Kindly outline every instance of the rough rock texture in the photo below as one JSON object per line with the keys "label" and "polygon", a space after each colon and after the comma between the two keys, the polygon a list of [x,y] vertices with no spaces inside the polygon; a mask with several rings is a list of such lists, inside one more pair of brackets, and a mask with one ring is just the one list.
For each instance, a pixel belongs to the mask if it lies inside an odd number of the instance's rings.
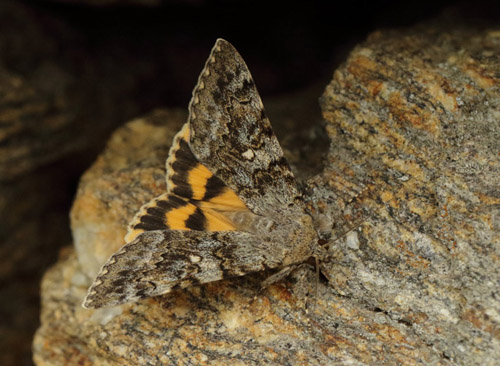
{"label": "rough rock texture", "polygon": [[[500,358],[500,96],[500,30],[477,31],[466,29],[443,32],[441,27],[432,25],[403,32],[378,32],[371,35],[366,43],[356,48],[342,68],[336,71],[321,100],[324,117],[328,121],[327,130],[333,141],[327,172],[316,180],[318,202],[324,201],[331,190],[337,187],[336,174],[364,184],[369,190],[362,197],[363,217],[360,225],[331,246],[332,262],[323,267],[331,287],[337,292],[397,321],[410,333],[426,344],[446,363],[469,365],[494,365]],[[334,217],[335,207],[327,202],[324,214]]]}
{"label": "rough rock texture", "polygon": [[41,17],[19,2],[5,0],[0,3],[0,212],[0,338],[0,365],[31,365],[31,340],[39,322],[39,282],[43,273],[57,258],[57,248],[71,242],[67,213],[73,193],[70,186],[79,174],[75,169],[79,160],[69,154],[82,147],[82,139],[71,139],[72,131],[76,135],[83,130],[76,132],[71,128],[75,113],[69,110],[70,98],[68,91],[75,79],[62,65],[60,44],[50,35],[49,26],[65,35],[64,39],[72,38],[73,33],[62,24]]}
{"label": "rough rock texture", "polygon": [[[112,365],[128,364],[309,365],[343,364],[366,365],[495,365],[500,354],[499,245],[499,216],[500,196],[498,191],[500,91],[498,87],[500,31],[449,30],[428,26],[405,31],[376,33],[354,51],[326,89],[321,103],[332,143],[325,170],[307,183],[311,207],[323,237],[330,238],[331,261],[321,264],[323,276],[318,283],[309,266],[265,290],[258,289],[264,273],[188,289],[121,307],[96,311],[81,309],[81,303],[98,265],[119,246],[127,222],[142,203],[164,189],[163,166],[169,140],[183,120],[182,113],[160,113],[148,119],[132,122],[114,134],[105,152],[83,178],[71,215],[77,250],[67,249],[53,268],[47,272],[42,285],[42,324],[34,339],[34,361],[39,365],[91,364]],[[154,122],[167,120],[167,127]]]}

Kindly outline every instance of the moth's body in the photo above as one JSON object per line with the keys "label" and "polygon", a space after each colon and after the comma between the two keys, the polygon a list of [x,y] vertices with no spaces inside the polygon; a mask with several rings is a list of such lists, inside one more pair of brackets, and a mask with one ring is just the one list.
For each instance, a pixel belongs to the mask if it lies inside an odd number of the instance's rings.
{"label": "moth's body", "polygon": [[[309,258],[313,256],[317,241],[317,234],[312,225],[312,220],[310,216],[301,212],[294,210],[287,210],[276,214],[282,219],[276,221],[267,217],[258,216],[253,214],[239,213],[232,215],[233,219],[238,231],[242,231],[250,233],[259,238],[265,245],[258,249],[268,252],[270,258],[272,258],[266,266],[270,268],[283,267],[298,263],[304,262],[304,258]],[[270,247],[269,243],[276,243]]]}
{"label": "moth's body", "polygon": [[194,90],[190,104],[188,121],[175,137],[166,164],[167,192],[143,206],[130,224],[125,246],[111,257],[101,270],[85,299],[84,307],[94,308],[116,305],[166,293],[175,288],[213,281],[269,269],[280,269],[303,262],[314,255],[317,245],[317,234],[297,187],[296,182],[265,114],[263,106],[250,74],[242,58],[228,42],[218,39]]}

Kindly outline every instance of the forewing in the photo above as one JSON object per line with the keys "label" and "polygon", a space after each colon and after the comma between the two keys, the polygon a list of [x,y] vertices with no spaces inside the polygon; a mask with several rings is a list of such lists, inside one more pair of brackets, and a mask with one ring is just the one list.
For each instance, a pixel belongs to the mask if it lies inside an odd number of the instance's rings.
{"label": "forewing", "polygon": [[216,43],[194,89],[189,109],[190,139],[190,146],[197,159],[234,191],[253,212],[260,215],[265,215],[291,204],[298,195],[295,179],[283,154],[282,150],[266,116],[262,102],[245,62],[232,45],[220,38]]}
{"label": "forewing", "polygon": [[112,256],[102,268],[84,301],[84,308],[96,308],[113,306],[167,293],[176,288],[182,288],[201,283],[205,283],[258,271],[279,266],[281,258],[270,254],[266,248],[270,243],[263,243],[262,239],[251,234],[235,231],[213,232],[183,231],[153,231],[143,233]]}

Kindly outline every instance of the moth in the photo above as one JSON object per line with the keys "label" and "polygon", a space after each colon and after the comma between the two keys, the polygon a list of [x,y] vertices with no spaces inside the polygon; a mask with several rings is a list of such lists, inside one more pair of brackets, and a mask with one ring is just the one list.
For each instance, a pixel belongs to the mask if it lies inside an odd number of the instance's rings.
{"label": "moth", "polygon": [[166,163],[167,192],[145,204],[130,223],[125,245],[105,263],[88,292],[83,304],[84,308],[99,308],[117,305],[167,293],[175,289],[271,269],[284,271],[314,255],[318,237],[294,177],[268,119],[251,75],[243,59],[230,43],[218,38],[193,91],[189,107],[188,121],[174,138]]}

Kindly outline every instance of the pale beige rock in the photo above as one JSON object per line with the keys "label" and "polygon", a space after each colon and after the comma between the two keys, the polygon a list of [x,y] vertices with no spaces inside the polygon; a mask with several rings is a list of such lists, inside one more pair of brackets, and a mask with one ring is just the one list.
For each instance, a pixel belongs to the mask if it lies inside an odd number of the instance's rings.
{"label": "pale beige rock", "polygon": [[[168,112],[158,111],[145,118],[132,121],[112,135],[104,152],[83,176],[71,212],[71,226],[77,255],[82,269],[90,278],[94,278],[104,262],[123,245],[128,223],[133,217],[143,203],[165,191],[165,162],[169,145],[177,131],[187,118],[186,111],[174,111]],[[168,123],[168,129],[164,123]]]}

